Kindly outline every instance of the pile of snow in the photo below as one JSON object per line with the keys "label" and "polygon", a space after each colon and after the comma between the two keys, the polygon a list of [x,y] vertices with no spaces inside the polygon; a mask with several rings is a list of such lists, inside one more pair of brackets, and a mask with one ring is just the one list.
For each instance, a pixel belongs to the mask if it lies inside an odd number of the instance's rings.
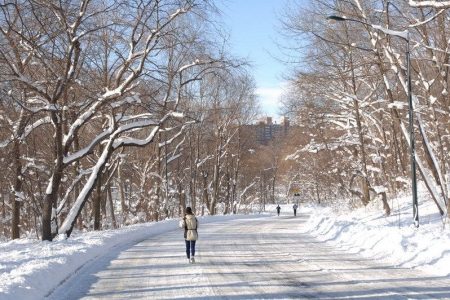
{"label": "pile of snow", "polygon": [[320,240],[331,244],[346,251],[379,260],[383,260],[400,267],[421,269],[439,276],[450,276],[450,231],[447,216],[441,217],[436,206],[425,192],[424,192],[419,194],[419,217],[420,225],[417,229],[413,224],[412,200],[410,196],[395,199],[389,203],[392,210],[391,215],[387,217],[383,212],[381,201],[375,202],[367,207],[352,211],[338,211],[328,208],[314,206],[300,207],[300,213],[310,213],[309,220],[303,230]]}
{"label": "pile of snow", "polygon": [[[42,299],[58,286],[62,282],[86,263],[105,253],[115,247],[124,247],[124,249],[148,238],[159,234],[177,229],[179,225],[179,220],[167,220],[159,222],[134,225],[114,230],[80,233],[74,232],[69,239],[58,239],[52,242],[46,242],[30,239],[19,239],[0,244],[0,299]],[[207,223],[249,217],[248,216],[211,216],[199,218],[199,223]],[[182,238],[182,232],[179,237]]]}

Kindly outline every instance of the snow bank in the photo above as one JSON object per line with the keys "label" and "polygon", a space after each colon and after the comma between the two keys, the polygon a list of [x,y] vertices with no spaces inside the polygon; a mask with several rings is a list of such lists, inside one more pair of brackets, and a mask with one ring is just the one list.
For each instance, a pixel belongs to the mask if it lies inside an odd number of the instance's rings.
{"label": "snow bank", "polygon": [[370,206],[353,211],[343,211],[337,212],[329,208],[310,206],[299,211],[310,213],[309,220],[302,230],[314,236],[319,240],[329,242],[335,247],[340,248],[346,251],[379,260],[384,260],[400,267],[421,269],[439,276],[450,276],[450,233],[446,217],[441,217],[437,211],[436,207],[425,193],[421,193],[419,197],[419,206],[420,228],[412,226],[412,197],[406,197],[395,199],[389,203],[392,210],[391,216],[387,217],[383,214],[381,201],[375,202]]}

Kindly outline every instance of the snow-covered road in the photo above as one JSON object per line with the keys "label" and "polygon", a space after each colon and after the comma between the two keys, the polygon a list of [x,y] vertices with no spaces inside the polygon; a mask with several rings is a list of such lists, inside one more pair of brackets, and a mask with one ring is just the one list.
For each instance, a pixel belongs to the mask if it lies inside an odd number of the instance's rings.
{"label": "snow-covered road", "polygon": [[411,299],[450,298],[450,279],[446,277],[439,277],[370,260],[332,248],[306,234],[300,233],[305,218],[301,215],[296,218],[287,216],[247,219],[238,219],[200,225],[199,231],[200,237],[197,246],[196,265],[188,264],[184,252],[184,242],[181,229],[153,237],[134,245],[123,245],[118,247],[79,269],[76,273],[50,295],[51,299],[174,299],[180,298],[211,299],[284,299],[288,298],[301,299],[305,298],[334,299],[350,298],[363,299]]}

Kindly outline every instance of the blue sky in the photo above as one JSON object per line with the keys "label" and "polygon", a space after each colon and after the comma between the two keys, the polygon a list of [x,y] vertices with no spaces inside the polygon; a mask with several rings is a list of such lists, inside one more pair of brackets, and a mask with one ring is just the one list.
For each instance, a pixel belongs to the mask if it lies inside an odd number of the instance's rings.
{"label": "blue sky", "polygon": [[288,0],[224,0],[219,5],[223,14],[223,19],[230,33],[230,42],[233,54],[248,59],[252,64],[252,69],[257,85],[257,92],[260,97],[261,103],[262,113],[276,117],[278,112],[278,98],[282,91],[283,82],[281,76],[286,67],[274,58],[280,55],[275,41],[277,38],[277,29],[279,26],[279,16],[282,12],[283,6],[287,4]]}

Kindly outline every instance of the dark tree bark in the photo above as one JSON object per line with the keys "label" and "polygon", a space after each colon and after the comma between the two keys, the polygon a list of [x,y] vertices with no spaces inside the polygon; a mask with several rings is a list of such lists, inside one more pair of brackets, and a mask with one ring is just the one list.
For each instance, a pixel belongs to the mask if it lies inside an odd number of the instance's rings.
{"label": "dark tree bark", "polygon": [[93,206],[94,226],[94,230],[100,230],[101,222],[101,205],[102,193],[101,189],[102,183],[102,176],[100,173],[97,178],[96,187],[96,192],[94,196],[93,202]]}
{"label": "dark tree bark", "polygon": [[[63,169],[63,162],[62,135],[63,137],[62,129],[62,125],[60,121],[61,117],[62,116],[58,113],[52,110],[51,115],[52,122],[55,128],[54,151],[55,162],[52,173],[53,175],[50,181],[50,187],[47,188],[47,192],[44,199],[43,215],[42,220],[42,240],[52,241],[57,232],[56,227],[56,214],[52,217],[52,211],[57,202],[59,188],[61,181]],[[52,221],[53,225],[54,228],[52,228]]]}
{"label": "dark tree bark", "polygon": [[20,238],[20,231],[19,227],[20,223],[20,208],[22,199],[18,200],[21,196],[17,194],[22,192],[22,172],[21,170],[22,166],[20,162],[20,143],[18,140],[14,142],[14,147],[13,153],[14,157],[13,159],[15,168],[14,189],[15,195],[13,195],[12,211],[11,236],[12,239],[16,239]]}

